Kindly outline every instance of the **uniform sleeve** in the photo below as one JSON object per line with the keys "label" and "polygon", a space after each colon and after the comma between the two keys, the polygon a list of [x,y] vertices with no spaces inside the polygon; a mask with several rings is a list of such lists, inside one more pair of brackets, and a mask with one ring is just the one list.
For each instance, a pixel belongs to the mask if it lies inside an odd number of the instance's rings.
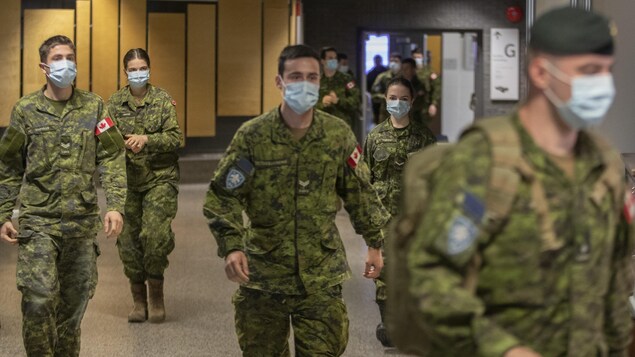
{"label": "uniform sleeve", "polygon": [[19,193],[21,184],[25,169],[26,149],[26,143],[27,139],[24,127],[24,116],[20,109],[16,106],[13,110],[11,116],[10,125],[5,131],[0,142],[0,224],[11,220],[12,215]]}
{"label": "uniform sleeve", "polygon": [[606,311],[605,330],[605,334],[609,348],[610,356],[626,356],[631,341],[632,321],[630,306],[628,298],[633,292],[633,287],[635,282],[632,269],[632,260],[631,256],[633,252],[635,236],[635,226],[627,223],[623,214],[621,214],[622,218],[616,234],[616,244],[614,245],[612,275],[605,305]]}
{"label": "uniform sleeve", "polygon": [[[500,357],[509,349],[519,344],[518,339],[484,316],[485,304],[475,294],[464,287],[469,268],[478,256],[479,245],[487,243],[489,236],[482,231],[480,225],[484,211],[484,201],[491,164],[488,144],[480,133],[474,133],[464,138],[443,161],[430,180],[429,198],[424,215],[419,220],[408,256],[408,267],[411,273],[410,294],[418,301],[419,313],[417,318],[430,332],[430,340],[433,347],[441,355],[455,356],[472,354],[475,349],[480,357]],[[409,188],[405,186],[403,194],[407,198]]]}
{"label": "uniform sleeve", "polygon": [[384,238],[382,230],[388,222],[390,218],[389,212],[385,209],[370,182],[370,174],[368,166],[361,158],[361,149],[358,145],[353,133],[349,130],[346,148],[346,154],[338,171],[337,184],[337,193],[343,199],[346,210],[350,214],[351,220],[357,234],[362,235],[369,247],[377,248],[382,247]]}
{"label": "uniform sleeve", "polygon": [[254,168],[251,162],[245,138],[245,130],[238,129],[225,155],[219,164],[210,182],[203,209],[203,213],[208,220],[208,225],[217,243],[219,256],[224,257],[233,250],[244,250],[244,239],[246,232],[243,222],[242,214],[246,197],[254,172]]}
{"label": "uniform sleeve", "polygon": [[372,169],[374,162],[372,155],[373,150],[374,152],[374,141],[370,133],[366,138],[364,142],[362,153],[362,159],[367,166],[369,170],[370,184],[374,183],[374,178],[372,173]]}
{"label": "uniform sleeve", "polygon": [[339,98],[338,104],[342,110],[348,113],[356,113],[359,108],[361,100],[361,93],[359,88],[351,76],[347,76],[348,79],[345,85],[345,95],[341,98]]}
{"label": "uniform sleeve", "polygon": [[162,114],[165,118],[162,118],[162,129],[156,133],[150,134],[146,134],[148,138],[146,149],[150,152],[172,152],[179,148],[182,143],[183,138],[182,133],[177,120],[176,103],[169,98],[164,101],[163,106]]}
{"label": "uniform sleeve", "polygon": [[385,75],[384,77],[383,73],[377,76],[371,88],[371,97],[373,102],[375,103],[379,103],[384,100],[385,96],[385,90],[386,90],[384,81]]}
{"label": "uniform sleeve", "polygon": [[[99,171],[101,184],[105,192],[107,211],[117,211],[123,214],[126,199],[127,185],[125,150],[122,144],[123,140],[121,134],[116,126],[115,126],[100,135],[108,138],[108,140],[102,139],[98,139],[96,163]],[[108,116],[108,111],[102,109],[100,119]]]}
{"label": "uniform sleeve", "polygon": [[432,89],[430,95],[430,103],[436,106],[438,106],[441,98],[441,79],[437,74],[433,72],[431,75],[437,77],[433,79],[431,78],[430,77],[431,85]]}

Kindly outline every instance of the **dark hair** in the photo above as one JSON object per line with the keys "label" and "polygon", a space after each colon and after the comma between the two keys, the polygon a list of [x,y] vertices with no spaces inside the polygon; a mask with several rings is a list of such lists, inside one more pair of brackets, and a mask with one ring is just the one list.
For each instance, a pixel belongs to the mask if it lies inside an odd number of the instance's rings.
{"label": "dark hair", "polygon": [[278,73],[281,77],[283,75],[285,67],[285,61],[300,58],[312,58],[319,62],[320,62],[320,58],[314,49],[306,45],[292,45],[284,48],[281,53],[279,57],[278,64]]}
{"label": "dark hair", "polygon": [[415,48],[411,50],[411,55],[414,55],[416,53],[423,54],[421,49],[418,47]]}
{"label": "dark hair", "polygon": [[379,61],[383,61],[383,59],[381,55],[375,55],[373,58],[374,61],[381,60]]}
{"label": "dark hair", "polygon": [[410,58],[405,58],[407,59],[402,60],[402,67],[405,64],[409,64],[416,68],[416,61],[414,59]]}
{"label": "dark hair", "polygon": [[410,91],[411,97],[413,100],[415,97],[415,90],[411,82],[405,78],[401,76],[399,76],[392,79],[387,83],[385,95],[387,95],[388,89],[393,86],[397,85],[401,85],[405,87]]}
{"label": "dark hair", "polygon": [[346,59],[347,61],[348,57],[345,53],[338,53],[337,56],[338,61],[343,60],[341,59]]}
{"label": "dark hair", "polygon": [[399,58],[401,61],[402,57],[401,54],[397,52],[394,52],[390,54],[391,59],[392,57]]}
{"label": "dark hair", "polygon": [[45,63],[49,53],[52,48],[58,45],[66,45],[70,47],[75,54],[76,49],[74,44],[71,39],[63,35],[55,35],[45,40],[39,48],[39,54],[41,63]]}
{"label": "dark hair", "polygon": [[327,47],[322,47],[320,53],[320,57],[321,59],[325,59],[326,55],[327,52],[332,51],[337,53],[337,51],[334,47],[330,46],[325,46]]}
{"label": "dark hair", "polygon": [[124,55],[123,60],[124,69],[128,69],[128,62],[134,59],[139,59],[144,60],[147,64],[148,67],[150,67],[150,60],[149,56],[145,50],[141,48],[133,48],[135,49],[131,49]]}

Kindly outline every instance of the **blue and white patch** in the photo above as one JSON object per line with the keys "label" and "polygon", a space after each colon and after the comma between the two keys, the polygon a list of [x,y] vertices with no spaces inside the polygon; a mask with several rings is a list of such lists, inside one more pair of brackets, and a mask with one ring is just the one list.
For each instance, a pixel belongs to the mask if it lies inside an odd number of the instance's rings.
{"label": "blue and white patch", "polygon": [[447,251],[449,255],[457,255],[462,253],[471,247],[478,235],[479,230],[473,222],[467,217],[461,215],[455,218],[449,230],[447,244]]}
{"label": "blue and white patch", "polygon": [[470,192],[464,192],[463,208],[463,212],[471,218],[472,218],[474,222],[481,222],[485,213],[485,206],[481,200],[475,195]]}
{"label": "blue and white patch", "polygon": [[246,179],[244,174],[239,170],[235,168],[231,168],[228,173],[226,177],[226,180],[225,185],[227,189],[232,190],[237,188],[243,185]]}

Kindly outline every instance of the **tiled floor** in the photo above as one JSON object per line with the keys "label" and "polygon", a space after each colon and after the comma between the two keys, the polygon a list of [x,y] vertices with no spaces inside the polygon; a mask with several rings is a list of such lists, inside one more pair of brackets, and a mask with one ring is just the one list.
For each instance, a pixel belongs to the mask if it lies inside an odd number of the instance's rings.
{"label": "tiled floor", "polygon": [[[233,327],[233,314],[230,298],[237,286],[225,278],[222,260],[216,256],[216,245],[208,229],[202,213],[202,205],[207,184],[189,184],[180,186],[179,211],[173,225],[177,239],[176,249],[170,256],[171,264],[166,273],[165,285],[167,320],[164,324],[128,324],[126,318],[131,306],[131,299],[126,279],[113,241],[99,236],[102,254],[99,260],[99,281],[96,294],[89,306],[82,325],[82,356],[90,357],[115,356],[241,356]],[[338,225],[346,245],[348,257],[354,276],[345,286],[344,292],[351,322],[349,343],[345,356],[397,356],[396,352],[384,350],[374,336],[374,330],[379,318],[374,299],[374,284],[361,276],[366,249],[362,239],[354,233],[345,213],[338,215]],[[15,272],[16,248],[5,244],[0,244],[0,320],[2,324],[0,331],[0,356],[24,356],[21,335],[20,295],[15,286]]]}

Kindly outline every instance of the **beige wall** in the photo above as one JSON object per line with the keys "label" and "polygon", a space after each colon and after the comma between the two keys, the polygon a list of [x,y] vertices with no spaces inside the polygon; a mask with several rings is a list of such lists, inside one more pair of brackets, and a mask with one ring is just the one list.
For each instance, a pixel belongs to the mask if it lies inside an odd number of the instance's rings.
{"label": "beige wall", "polygon": [[558,7],[569,6],[570,4],[570,0],[537,0],[535,1],[536,11],[536,16],[540,16],[543,13],[553,8]]}

